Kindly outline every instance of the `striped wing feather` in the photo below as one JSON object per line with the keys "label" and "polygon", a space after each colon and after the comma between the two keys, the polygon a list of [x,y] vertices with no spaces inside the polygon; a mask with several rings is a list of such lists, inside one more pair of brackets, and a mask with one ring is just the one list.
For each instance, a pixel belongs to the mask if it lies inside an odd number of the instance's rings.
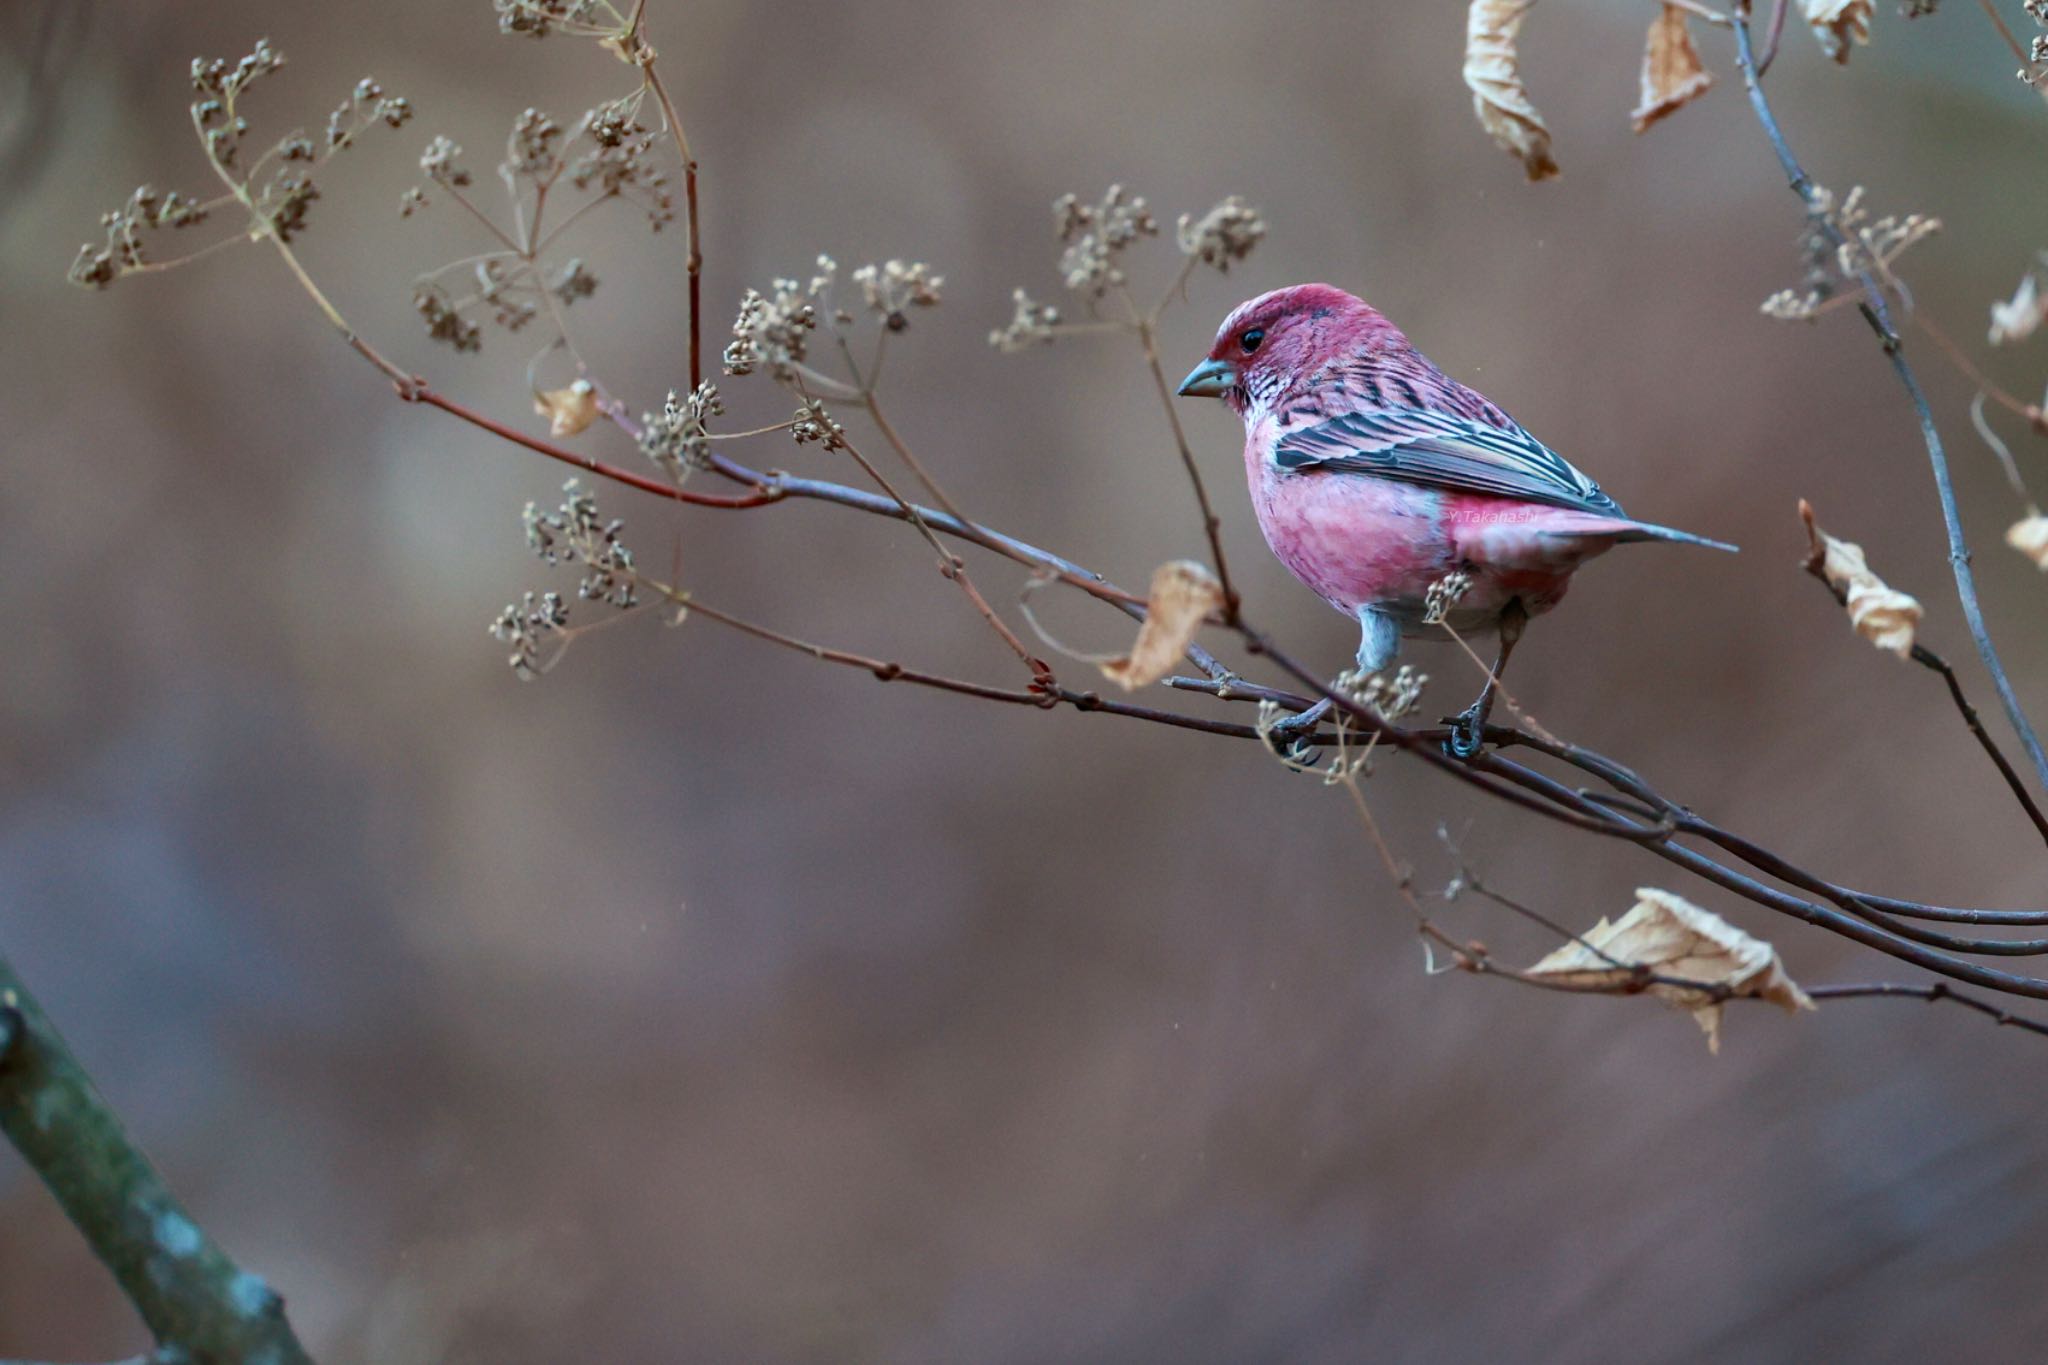
{"label": "striped wing feather", "polygon": [[1450,490],[1507,497],[1609,516],[1625,516],[1619,505],[1584,474],[1516,425],[1498,427],[1449,412],[1419,408],[1396,411],[1380,409],[1340,414],[1287,435],[1276,447],[1275,460],[1283,469],[1369,475]]}

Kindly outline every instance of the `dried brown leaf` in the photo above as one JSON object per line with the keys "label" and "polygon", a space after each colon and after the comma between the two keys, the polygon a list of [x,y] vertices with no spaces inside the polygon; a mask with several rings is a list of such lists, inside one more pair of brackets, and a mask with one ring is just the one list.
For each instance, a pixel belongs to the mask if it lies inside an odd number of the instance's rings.
{"label": "dried brown leaf", "polygon": [[589,427],[597,415],[598,407],[594,386],[588,381],[579,379],[564,388],[535,393],[534,407],[537,414],[549,419],[551,435],[557,438],[577,435]]}
{"label": "dried brown leaf", "polygon": [[1473,94],[1475,111],[1482,127],[1495,142],[1520,160],[1531,182],[1557,175],[1559,170],[1550,153],[1550,132],[1529,97],[1518,70],[1517,38],[1524,16],[1536,0],[1471,0],[1463,76]]}
{"label": "dried brown leaf", "polygon": [[1222,606],[1224,597],[1220,582],[1204,565],[1188,559],[1167,562],[1156,569],[1150,584],[1147,615],[1128,654],[1099,665],[1104,675],[1128,691],[1152,684],[1170,672],[1186,650],[1206,615]]}
{"label": "dried brown leaf", "polygon": [[[1559,948],[1529,969],[1528,975],[1584,990],[1626,993],[1639,988],[1691,1013],[1706,1034],[1710,1050],[1718,1052],[1722,998],[1755,997],[1774,1002],[1792,1013],[1815,1006],[1784,970],[1773,947],[1680,897],[1655,888],[1638,888],[1636,905],[1616,923],[1604,918],[1581,938]],[[1644,971],[1697,984],[1641,983]]]}
{"label": "dried brown leaf", "polygon": [[1838,63],[1845,64],[1849,61],[1851,45],[1867,44],[1875,0],[1802,0],[1804,18],[1825,53]]}
{"label": "dried brown leaf", "polygon": [[1667,2],[1649,28],[1640,76],[1641,99],[1632,115],[1634,132],[1641,133],[1656,122],[1702,95],[1713,83],[1713,75],[1706,70],[1692,39],[1685,10]]}
{"label": "dried brown leaf", "polygon": [[1818,527],[1811,505],[1802,500],[1799,508],[1810,537],[1809,567],[1819,573],[1841,599],[1855,630],[1870,642],[1905,659],[1910,656],[1922,610],[1916,599],[1885,584],[1870,570],[1861,546],[1838,539]]}
{"label": "dried brown leaf", "polygon": [[2048,572],[2048,516],[2035,512],[2008,528],[2005,539],[2008,545],[2027,557],[2040,569]]}

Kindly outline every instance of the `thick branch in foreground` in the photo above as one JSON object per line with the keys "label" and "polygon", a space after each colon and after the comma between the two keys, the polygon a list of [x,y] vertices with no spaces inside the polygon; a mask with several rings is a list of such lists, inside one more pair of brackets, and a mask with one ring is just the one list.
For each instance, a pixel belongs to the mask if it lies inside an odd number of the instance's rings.
{"label": "thick branch in foreground", "polygon": [[281,1297],[258,1276],[238,1267],[184,1210],[122,1125],[4,957],[0,957],[0,1126],[110,1270],[160,1346],[155,1358],[209,1365],[305,1365],[309,1360],[285,1316]]}

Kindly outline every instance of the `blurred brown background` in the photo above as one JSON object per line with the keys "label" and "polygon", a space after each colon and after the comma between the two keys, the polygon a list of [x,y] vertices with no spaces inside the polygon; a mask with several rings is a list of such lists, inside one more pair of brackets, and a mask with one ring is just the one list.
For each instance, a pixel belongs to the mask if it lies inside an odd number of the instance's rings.
{"label": "blurred brown background", "polygon": [[[1232,742],[883,687],[718,629],[637,621],[584,640],[540,683],[515,682],[484,626],[526,587],[574,587],[525,553],[519,508],[558,495],[561,469],[395,401],[256,249],[88,296],[62,281],[70,255],[135,182],[206,189],[184,119],[186,59],[273,38],[292,63],[251,97],[259,139],[312,124],[365,72],[419,107],[326,174],[303,254],[354,322],[400,360],[504,419],[526,423],[524,337],[460,358],[426,343],[408,304],[412,273],[479,246],[458,214],[395,215],[421,143],[445,131],[487,172],[512,116],[531,103],[569,119],[630,79],[589,44],[502,40],[476,3],[77,5],[39,49],[43,4],[4,6],[12,141],[0,251],[7,438],[0,515],[0,941],[203,1223],[284,1292],[304,1339],[325,1360],[2038,1360],[2048,1320],[2048,1152],[2040,1044],[1955,1010],[1848,1001],[1799,1019],[1739,1009],[1716,1059],[1687,1019],[1646,1002],[1562,999],[1456,975],[1433,978],[1343,799]],[[1094,340],[1002,357],[981,344],[1018,284],[1057,294],[1047,203],[1122,179],[1170,216],[1241,191],[1274,229],[1244,270],[1201,277],[1167,326],[1170,365],[1188,364],[1241,296],[1310,277],[1355,287],[1642,515],[1742,542],[1740,558],[1637,547],[1595,567],[1523,650],[1517,692],[1549,727],[1627,758],[1680,798],[1860,886],[1978,905],[2040,904],[2040,851],[1930,678],[1871,651],[1798,568],[1800,495],[1928,604],[1928,642],[1970,658],[1911,414],[1860,320],[1776,325],[1756,305],[1797,278],[1800,217],[1739,94],[1725,34],[1700,34],[1721,86],[1642,139],[1627,130],[1646,6],[1551,0],[1531,20],[1526,65],[1566,174],[1534,188],[1477,131],[1459,75],[1460,5],[652,3],[649,21],[704,163],[709,338],[746,284],[895,254],[934,262],[949,294],[894,350],[887,387],[904,433],[978,514],[1131,582],[1201,542],[1135,352]],[[1948,221],[1905,265],[1922,307],[1970,343],[2044,238],[2036,173],[2048,122],[1981,14],[1959,0],[1910,27],[1881,4],[1875,44],[1836,70],[1795,25],[1773,80],[1790,136],[1823,182]],[[675,545],[704,597],[817,638],[1001,680],[1006,661],[901,526],[803,504],[739,516],[654,505],[602,490],[647,563]],[[1450,872],[1430,831],[1447,821],[1494,883],[1580,925],[1663,883],[1774,939],[1809,981],[1907,975],[1612,845],[1505,810],[1398,761],[1369,790],[1426,888]],[[140,1324],[12,1153],[0,1154],[0,1355],[109,1359],[147,1346]],[[617,213],[577,243],[604,283],[575,316],[608,383],[646,408],[683,377],[682,240]],[[2048,717],[2040,577],[1998,542],[2013,505],[1962,415],[1969,390],[1918,345],[1953,447],[1992,619],[2035,713]],[[1267,558],[1242,497],[1235,422],[1208,405],[1188,412],[1253,614],[1333,669],[1353,633]],[[1127,638],[1113,614],[1063,602],[1049,620],[1091,648]],[[1517,955],[1547,946],[1477,906],[1446,919]],[[1449,710],[1477,679],[1453,652],[1421,650]],[[837,457],[769,444],[757,459],[851,478]],[[757,379],[729,384],[737,419],[782,414]],[[2034,392],[2039,354],[1993,357],[2003,379]],[[976,573],[1005,602],[1020,574],[996,561]],[[623,437],[593,430],[589,448],[637,465]]]}

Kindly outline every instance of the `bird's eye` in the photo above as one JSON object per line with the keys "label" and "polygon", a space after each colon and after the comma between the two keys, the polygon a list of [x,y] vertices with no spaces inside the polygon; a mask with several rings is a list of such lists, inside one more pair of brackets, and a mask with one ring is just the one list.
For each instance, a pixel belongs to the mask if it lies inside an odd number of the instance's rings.
{"label": "bird's eye", "polygon": [[1264,340],[1265,333],[1262,328],[1252,328],[1243,333],[1240,339],[1241,348],[1248,354],[1256,351]]}

